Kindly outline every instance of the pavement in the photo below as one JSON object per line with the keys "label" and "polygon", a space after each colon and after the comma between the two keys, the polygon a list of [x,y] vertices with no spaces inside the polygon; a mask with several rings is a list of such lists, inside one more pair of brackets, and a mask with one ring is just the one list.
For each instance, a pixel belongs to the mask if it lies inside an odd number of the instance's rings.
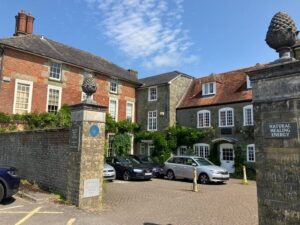
{"label": "pavement", "polygon": [[68,206],[51,202],[52,195],[43,193],[33,193],[36,201],[16,196],[7,200],[0,205],[0,214],[1,220],[0,224],[10,225],[11,224],[19,225],[23,224],[38,225],[42,224],[45,225],[60,225],[64,224],[69,225],[128,225],[258,225],[257,207],[256,186],[255,182],[250,181],[248,185],[242,185],[240,180],[232,179],[226,184],[199,185],[199,192],[192,192],[192,182],[181,180],[172,181],[160,179],[152,179],[152,181],[133,181],[127,182],[117,180],[111,183],[104,183],[104,205],[103,209],[100,213],[90,212],[80,210],[73,206]]}

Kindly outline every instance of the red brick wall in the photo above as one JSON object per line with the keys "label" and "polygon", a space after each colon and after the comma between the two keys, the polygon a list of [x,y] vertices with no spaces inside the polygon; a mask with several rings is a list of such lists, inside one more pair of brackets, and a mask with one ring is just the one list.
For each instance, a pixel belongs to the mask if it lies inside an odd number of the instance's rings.
{"label": "red brick wall", "polygon": [[[81,86],[83,78],[82,75],[82,69],[63,64],[63,78],[61,82],[48,80],[49,60],[41,57],[10,49],[5,49],[3,65],[3,76],[11,78],[11,82],[2,82],[0,93],[0,112],[13,113],[13,107],[15,83],[15,79],[28,80],[33,82],[32,106],[30,111],[42,112],[46,112],[47,90],[48,85],[50,85],[62,87],[62,98],[61,105],[66,104],[70,105],[78,103],[81,101]],[[125,119],[126,113],[126,99],[131,98],[135,99],[135,87],[127,82],[119,81],[120,86],[119,87],[120,93],[115,96],[119,99],[118,120],[122,120]],[[94,100],[100,104],[108,107],[109,101],[109,82],[110,78],[100,74],[96,74],[97,91],[94,95]]]}

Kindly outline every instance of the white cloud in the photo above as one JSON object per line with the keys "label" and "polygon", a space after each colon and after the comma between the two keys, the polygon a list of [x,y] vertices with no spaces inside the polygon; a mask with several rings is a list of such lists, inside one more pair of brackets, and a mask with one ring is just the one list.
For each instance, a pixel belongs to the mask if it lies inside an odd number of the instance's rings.
{"label": "white cloud", "polygon": [[[95,0],[85,0],[89,7],[99,11],[101,22],[100,22],[103,33],[110,42],[132,59],[137,59],[145,62],[146,67],[158,67],[175,66],[185,62],[190,63],[189,57],[186,56],[188,50],[192,44],[188,36],[187,32],[182,26],[183,0]],[[197,58],[192,55],[193,61]]]}

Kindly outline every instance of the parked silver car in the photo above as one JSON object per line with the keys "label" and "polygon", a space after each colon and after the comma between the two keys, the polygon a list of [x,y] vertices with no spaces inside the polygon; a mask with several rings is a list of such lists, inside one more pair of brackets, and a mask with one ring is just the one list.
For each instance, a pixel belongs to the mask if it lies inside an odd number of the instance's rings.
{"label": "parked silver car", "polygon": [[105,163],[104,165],[103,174],[104,180],[110,181],[114,181],[112,180],[116,179],[116,173],[115,169],[111,166],[109,164]]}
{"label": "parked silver car", "polygon": [[197,171],[198,182],[205,184],[211,182],[223,182],[227,181],[230,177],[228,171],[220,167],[215,165],[207,159],[201,157],[195,156],[173,156],[166,161],[164,167],[164,173],[168,179],[183,178],[189,179],[193,179],[193,170],[195,166]]}

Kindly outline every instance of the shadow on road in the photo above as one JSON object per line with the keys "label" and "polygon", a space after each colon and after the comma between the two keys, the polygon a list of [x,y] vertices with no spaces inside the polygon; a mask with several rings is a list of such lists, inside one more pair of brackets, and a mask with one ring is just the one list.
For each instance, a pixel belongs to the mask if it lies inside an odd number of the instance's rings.
{"label": "shadow on road", "polygon": [[12,197],[10,197],[8,198],[3,200],[0,204],[1,205],[7,205],[11,204],[16,201],[16,199]]}

